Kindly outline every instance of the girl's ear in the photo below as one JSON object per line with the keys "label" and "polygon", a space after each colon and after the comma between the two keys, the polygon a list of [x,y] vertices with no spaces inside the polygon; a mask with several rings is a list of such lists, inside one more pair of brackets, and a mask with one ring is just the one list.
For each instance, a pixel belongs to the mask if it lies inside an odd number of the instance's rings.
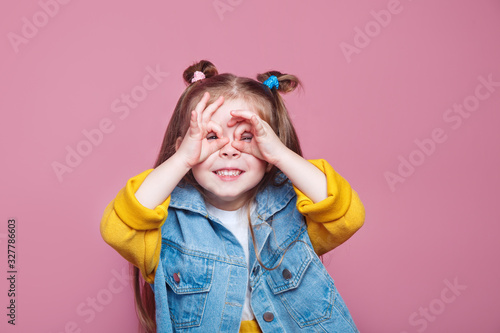
{"label": "girl's ear", "polygon": [[182,142],[182,138],[180,137],[179,136],[176,140],[175,148],[176,152],[179,148]]}

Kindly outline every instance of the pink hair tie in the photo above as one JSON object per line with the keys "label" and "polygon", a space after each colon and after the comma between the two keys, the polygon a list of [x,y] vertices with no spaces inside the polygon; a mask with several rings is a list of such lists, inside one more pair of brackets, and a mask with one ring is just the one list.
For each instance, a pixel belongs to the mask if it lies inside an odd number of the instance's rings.
{"label": "pink hair tie", "polygon": [[200,80],[205,79],[205,74],[203,72],[199,71],[195,71],[193,77],[191,81],[191,83],[193,83]]}

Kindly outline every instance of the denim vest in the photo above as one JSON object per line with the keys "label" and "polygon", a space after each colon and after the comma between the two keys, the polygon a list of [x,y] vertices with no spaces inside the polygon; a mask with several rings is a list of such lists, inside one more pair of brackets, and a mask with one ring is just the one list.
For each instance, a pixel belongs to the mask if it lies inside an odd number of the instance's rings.
{"label": "denim vest", "polygon": [[201,194],[192,186],[176,187],[172,193],[167,219],[162,228],[162,243],[160,259],[152,287],[155,293],[157,332],[238,332],[248,283],[252,291],[251,306],[262,332],[358,332],[343,300],[337,291],[333,280],[312,248],[304,217],[296,210],[296,193],[289,182],[280,187],[269,186],[257,195],[256,204],[252,219],[257,247],[262,262],[270,269],[282,261],[277,269],[265,270],[256,259],[250,232],[249,239],[250,267],[247,266],[242,246],[229,230],[224,227],[218,219],[208,214]]}

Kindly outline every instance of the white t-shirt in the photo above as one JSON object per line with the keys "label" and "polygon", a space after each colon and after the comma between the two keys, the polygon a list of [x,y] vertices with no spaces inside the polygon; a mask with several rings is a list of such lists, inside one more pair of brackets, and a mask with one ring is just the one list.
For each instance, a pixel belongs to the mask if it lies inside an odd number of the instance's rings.
{"label": "white t-shirt", "polygon": [[[247,217],[247,208],[246,206],[234,211],[227,211],[219,209],[207,203],[206,206],[208,212],[219,219],[222,223],[238,240],[243,248],[247,264],[247,267],[249,267],[248,233],[249,229],[249,223]],[[247,291],[241,320],[253,320],[255,317],[251,308],[250,301],[250,297],[251,295],[249,286],[247,286]]]}

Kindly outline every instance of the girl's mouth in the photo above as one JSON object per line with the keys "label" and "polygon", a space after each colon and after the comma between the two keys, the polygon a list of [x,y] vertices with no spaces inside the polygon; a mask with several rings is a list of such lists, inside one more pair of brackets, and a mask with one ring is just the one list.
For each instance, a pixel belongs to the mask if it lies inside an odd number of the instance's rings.
{"label": "girl's mouth", "polygon": [[225,178],[238,177],[241,173],[242,175],[243,171],[235,169],[220,169],[213,172],[220,177]]}

